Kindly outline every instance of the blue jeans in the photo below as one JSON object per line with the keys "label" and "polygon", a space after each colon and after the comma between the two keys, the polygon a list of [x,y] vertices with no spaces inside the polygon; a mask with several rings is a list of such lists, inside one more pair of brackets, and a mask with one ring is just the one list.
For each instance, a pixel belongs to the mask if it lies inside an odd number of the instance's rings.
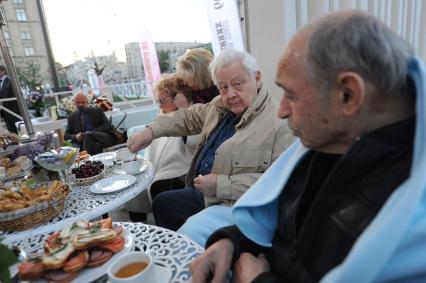
{"label": "blue jeans", "polygon": [[154,198],[152,206],[156,225],[175,231],[186,221],[186,219],[204,209],[205,207],[203,194],[194,188],[192,187],[185,187],[185,188],[161,193]]}

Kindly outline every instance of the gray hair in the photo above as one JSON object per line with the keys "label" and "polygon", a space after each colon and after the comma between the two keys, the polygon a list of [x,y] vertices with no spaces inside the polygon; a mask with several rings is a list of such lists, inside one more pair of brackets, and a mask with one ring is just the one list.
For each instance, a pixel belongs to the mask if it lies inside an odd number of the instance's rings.
{"label": "gray hair", "polygon": [[247,72],[248,73],[254,76],[259,69],[257,62],[254,56],[246,52],[242,52],[234,49],[225,49],[217,56],[213,60],[210,64],[211,75],[214,83],[217,85],[218,81],[217,74],[218,70],[222,68],[237,62],[242,62]]}
{"label": "gray hair", "polygon": [[373,16],[358,12],[350,15],[329,16],[318,21],[309,39],[306,61],[307,73],[322,94],[328,93],[335,85],[338,73],[344,71],[352,71],[357,73],[367,81],[372,83],[377,93],[385,95],[397,95],[403,93],[407,82],[407,63],[410,56],[414,53],[409,44]]}

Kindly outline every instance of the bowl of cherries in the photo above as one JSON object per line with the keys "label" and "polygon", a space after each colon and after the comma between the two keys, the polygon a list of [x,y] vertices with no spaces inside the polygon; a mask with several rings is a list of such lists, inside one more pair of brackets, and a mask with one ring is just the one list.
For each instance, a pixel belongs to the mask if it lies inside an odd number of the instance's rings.
{"label": "bowl of cherries", "polygon": [[88,160],[90,161],[86,161],[81,164],[76,164],[71,168],[71,172],[74,178],[74,182],[78,185],[80,186],[84,186],[89,185],[102,178],[105,172],[105,168],[104,164],[100,161],[92,161]]}

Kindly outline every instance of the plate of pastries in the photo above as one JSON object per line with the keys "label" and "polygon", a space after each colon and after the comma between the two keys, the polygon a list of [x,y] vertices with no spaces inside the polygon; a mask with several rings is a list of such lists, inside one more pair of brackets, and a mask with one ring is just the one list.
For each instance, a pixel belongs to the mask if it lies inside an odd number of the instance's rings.
{"label": "plate of pastries", "polygon": [[28,170],[32,168],[32,160],[25,156],[21,156],[12,161],[9,157],[3,156],[1,157],[0,158],[0,180],[5,181],[25,176]]}
{"label": "plate of pastries", "polygon": [[92,156],[86,151],[80,151],[78,154],[77,159],[76,157],[75,163],[79,163],[85,160],[87,160]]}
{"label": "plate of pastries", "polygon": [[0,152],[15,147],[19,146],[19,136],[16,134],[3,129],[0,129]]}
{"label": "plate of pastries", "polygon": [[27,256],[25,260],[18,265],[18,275],[21,280],[27,280],[33,282],[90,282],[104,275],[112,259],[132,250],[134,245],[132,234],[123,227],[118,225],[112,225],[112,218],[109,218],[89,223],[87,220],[80,220],[65,227],[60,231],[54,232],[46,237],[42,251],[37,251]]}

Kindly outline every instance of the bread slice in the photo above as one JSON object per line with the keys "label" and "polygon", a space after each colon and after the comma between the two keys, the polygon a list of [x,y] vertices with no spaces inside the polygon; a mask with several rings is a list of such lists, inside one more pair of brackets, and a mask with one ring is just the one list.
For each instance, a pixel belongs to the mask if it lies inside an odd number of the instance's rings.
{"label": "bread slice", "polygon": [[86,230],[81,232],[73,238],[73,244],[75,249],[79,250],[83,250],[93,246],[104,244],[108,243],[112,241],[117,237],[116,233],[113,229],[105,228],[96,229]]}
{"label": "bread slice", "polygon": [[56,269],[62,267],[69,256],[73,253],[75,249],[72,243],[68,242],[61,246],[59,248],[52,252],[48,255],[44,255],[42,261],[43,266],[47,269]]}
{"label": "bread slice", "polygon": [[60,233],[60,237],[63,243],[65,243],[72,240],[72,238],[73,238],[80,233],[83,233],[89,228],[89,224],[87,220],[79,220],[63,228]]}

